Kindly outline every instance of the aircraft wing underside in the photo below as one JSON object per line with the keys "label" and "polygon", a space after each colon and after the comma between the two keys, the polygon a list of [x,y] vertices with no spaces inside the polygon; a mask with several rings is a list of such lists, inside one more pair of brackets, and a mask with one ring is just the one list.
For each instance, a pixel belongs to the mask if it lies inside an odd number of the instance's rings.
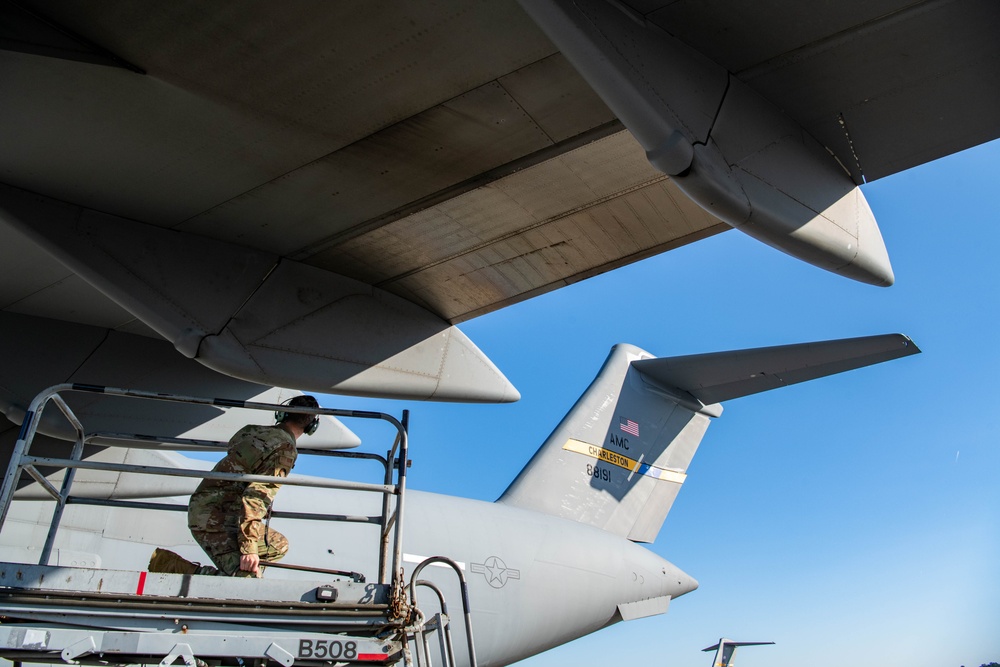
{"label": "aircraft wing underside", "polygon": [[[0,309],[27,317],[50,339],[66,321],[127,335],[160,337],[209,368],[250,382],[324,391],[446,400],[515,401],[518,393],[475,345],[450,325],[729,228],[650,164],[645,148],[516,2],[205,4],[73,0],[56,4],[20,0],[1,7],[0,212]],[[818,8],[787,0],[770,3],[632,0],[624,8],[705,58],[783,113],[834,156],[849,185],[884,176],[1000,136],[999,8],[993,1],[843,1]],[[0,377],[9,394],[18,394],[19,378]]]}

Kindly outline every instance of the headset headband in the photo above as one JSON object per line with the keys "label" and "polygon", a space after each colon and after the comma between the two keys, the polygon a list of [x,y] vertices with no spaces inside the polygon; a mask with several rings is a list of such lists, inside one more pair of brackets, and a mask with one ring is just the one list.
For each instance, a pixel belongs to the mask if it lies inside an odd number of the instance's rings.
{"label": "headset headband", "polygon": [[[320,407],[315,398],[309,395],[301,395],[286,400],[281,404],[291,407]],[[319,415],[313,415],[308,424],[303,427],[303,432],[307,435],[311,435],[315,433],[319,425]],[[282,423],[288,419],[293,415],[299,415],[304,414],[278,410],[273,414],[277,423]]]}

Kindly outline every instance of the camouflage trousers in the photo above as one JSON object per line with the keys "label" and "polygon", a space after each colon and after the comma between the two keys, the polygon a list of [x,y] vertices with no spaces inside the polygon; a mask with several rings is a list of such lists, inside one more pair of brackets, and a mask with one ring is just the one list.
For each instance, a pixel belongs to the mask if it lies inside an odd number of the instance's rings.
{"label": "camouflage trousers", "polygon": [[[248,577],[256,577],[252,572],[240,570],[241,553],[237,536],[235,531],[209,531],[191,530],[193,537],[211,559],[215,566],[201,566],[196,574]],[[289,546],[287,537],[267,526],[265,539],[260,541],[257,554],[260,559],[262,572],[267,562],[279,561],[287,553]]]}

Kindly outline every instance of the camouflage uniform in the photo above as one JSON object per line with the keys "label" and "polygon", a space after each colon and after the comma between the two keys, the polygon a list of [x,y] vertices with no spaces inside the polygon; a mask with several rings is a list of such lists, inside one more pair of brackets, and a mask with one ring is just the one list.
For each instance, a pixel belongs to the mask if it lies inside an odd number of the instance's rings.
{"label": "camouflage uniform", "polygon": [[[255,576],[239,569],[241,554],[258,554],[262,563],[279,560],[288,550],[288,540],[281,534],[263,524],[280,485],[268,483],[251,483],[204,479],[191,497],[188,513],[188,525],[194,538],[214,562],[218,569],[202,565],[197,574],[225,574],[241,576]],[[297,455],[294,436],[278,426],[247,425],[231,438],[227,455],[214,467],[212,471],[286,477],[294,465]]]}

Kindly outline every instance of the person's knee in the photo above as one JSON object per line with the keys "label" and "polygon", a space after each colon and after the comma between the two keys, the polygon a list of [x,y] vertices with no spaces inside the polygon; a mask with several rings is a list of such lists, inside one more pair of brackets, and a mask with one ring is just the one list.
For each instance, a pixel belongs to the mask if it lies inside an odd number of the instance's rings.
{"label": "person's knee", "polygon": [[266,541],[261,545],[260,556],[262,560],[271,561],[276,561],[284,557],[287,553],[289,549],[289,543],[286,537],[274,530],[269,530]]}
{"label": "person's knee", "polygon": [[265,554],[261,555],[261,563],[271,563],[276,562],[280,560],[286,555],[287,551],[272,551],[268,550]]}

